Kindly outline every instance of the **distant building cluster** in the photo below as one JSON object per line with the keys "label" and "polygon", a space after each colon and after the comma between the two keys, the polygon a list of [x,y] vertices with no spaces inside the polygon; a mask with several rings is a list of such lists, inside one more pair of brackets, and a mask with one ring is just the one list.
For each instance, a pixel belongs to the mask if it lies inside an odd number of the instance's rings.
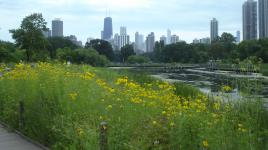
{"label": "distant building cluster", "polygon": [[193,40],[193,43],[196,44],[210,44],[211,43],[211,39],[209,37],[205,37],[207,38],[197,39],[197,38]]}
{"label": "distant building cluster", "polygon": [[[258,4],[256,0],[249,0],[245,1],[242,7],[243,9],[243,40],[251,40],[258,39],[258,34],[260,39],[263,38],[267,38],[268,36],[268,0],[258,0]],[[259,28],[258,26],[259,23]],[[258,32],[259,30],[259,34]]]}
{"label": "distant building cluster", "polygon": [[[123,26],[121,27],[120,28],[120,34],[116,33],[114,37],[113,43],[112,43],[115,50],[119,50],[123,47],[130,44],[130,37],[127,33],[127,28]],[[104,38],[103,40],[105,40]]]}
{"label": "distant building cluster", "polygon": [[[237,31],[234,36],[236,43],[240,43],[243,40],[251,40],[261,38],[268,38],[268,0],[258,0],[258,4],[256,0],[246,0],[243,4],[242,8],[243,32]],[[113,34],[113,22],[112,17],[105,17],[104,20],[103,30],[101,32],[101,39],[110,42],[115,50],[119,50],[126,45],[132,44],[136,53],[139,54],[146,52],[153,52],[154,50],[156,40],[156,36],[154,32],[149,33],[146,37],[142,34],[138,32],[135,33],[135,42],[131,43],[130,36],[127,32],[127,26],[120,26],[120,33]],[[192,43],[197,44],[210,44],[214,41],[218,39],[219,35],[219,21],[214,17],[210,22],[210,37],[199,38],[195,38]],[[63,26],[63,21],[59,19],[52,20],[52,28],[42,32],[46,38],[52,37],[64,37]],[[166,35],[162,35],[159,40],[161,42],[165,45],[181,42],[180,37],[177,35],[172,33],[170,29],[168,29]],[[75,35],[71,35],[65,37],[77,45],[81,46],[83,45],[81,41],[79,41]],[[88,38],[87,41],[88,43],[95,38]],[[241,34],[243,35],[243,39],[241,38]]]}
{"label": "distant building cluster", "polygon": [[[58,18],[57,18],[53,20],[52,21],[52,26],[51,26],[52,28],[45,31],[43,31],[43,35],[47,38],[54,37],[64,37],[64,32],[63,34],[64,30],[63,31],[64,27],[63,27],[64,25],[62,20]],[[82,48],[83,44],[82,41],[77,40],[77,37],[74,35],[69,35],[71,36],[67,36],[64,38],[68,39],[78,46],[81,46]]]}

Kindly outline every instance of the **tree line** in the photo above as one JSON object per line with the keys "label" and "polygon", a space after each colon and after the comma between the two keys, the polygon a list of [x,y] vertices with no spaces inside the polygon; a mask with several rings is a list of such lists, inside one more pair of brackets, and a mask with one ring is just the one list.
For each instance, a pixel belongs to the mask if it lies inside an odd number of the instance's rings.
{"label": "tree line", "polygon": [[184,63],[205,63],[211,60],[220,60],[224,62],[232,63],[236,63],[236,62],[245,60],[251,57],[255,57],[261,59],[263,62],[268,63],[268,39],[264,39],[244,41],[238,44],[235,43],[235,39],[232,34],[227,33],[223,33],[223,34],[210,44],[204,44],[200,43],[194,44],[188,44],[185,42],[181,42],[174,44],[168,45],[164,45],[163,41],[156,42],[154,52],[145,54],[145,56],[150,57],[153,61],[158,62],[171,63],[175,62]]}

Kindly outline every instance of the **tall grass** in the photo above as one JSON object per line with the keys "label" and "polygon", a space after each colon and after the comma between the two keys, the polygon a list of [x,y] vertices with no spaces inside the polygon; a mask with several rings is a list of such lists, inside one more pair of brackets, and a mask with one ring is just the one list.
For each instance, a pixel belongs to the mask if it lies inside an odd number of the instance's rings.
{"label": "tall grass", "polygon": [[268,76],[268,64],[263,64],[261,67],[261,73],[266,76]]}
{"label": "tall grass", "polygon": [[105,120],[108,124],[108,141],[109,149],[114,150],[129,150],[133,149],[156,150],[197,150],[201,149],[220,150],[265,150],[268,148],[267,141],[268,132],[267,115],[267,110],[264,109],[262,101],[254,100],[248,100],[226,103],[218,99],[212,102],[194,88],[181,84],[171,85],[167,83],[153,80],[142,75],[131,75],[128,73],[118,73],[108,69],[94,68],[87,66],[83,66],[41,63],[34,66],[19,64],[10,71],[3,71],[6,66],[0,66],[0,72],[4,73],[0,78],[0,120],[19,130],[18,117],[19,113],[18,109],[19,105],[19,101],[23,101],[25,105],[25,111],[24,115],[25,121],[24,127],[20,130],[26,135],[55,150],[71,149],[84,150],[95,150],[99,149],[99,123]]}

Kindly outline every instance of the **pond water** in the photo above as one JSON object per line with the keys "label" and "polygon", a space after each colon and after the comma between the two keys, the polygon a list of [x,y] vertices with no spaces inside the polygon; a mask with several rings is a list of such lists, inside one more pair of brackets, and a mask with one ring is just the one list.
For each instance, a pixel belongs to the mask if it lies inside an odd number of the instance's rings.
{"label": "pond water", "polygon": [[227,85],[233,88],[232,92],[227,93],[229,98],[230,97],[233,99],[238,99],[247,97],[248,98],[254,98],[258,97],[268,102],[268,81],[267,77],[264,77],[259,74],[237,74],[232,72],[216,71],[208,71],[204,69],[200,68],[195,69],[173,70],[154,69],[150,68],[130,68],[130,70],[137,72],[147,72],[152,76],[156,78],[170,82],[182,82],[193,86],[199,88],[203,92],[210,95],[217,96],[222,94],[222,87]]}

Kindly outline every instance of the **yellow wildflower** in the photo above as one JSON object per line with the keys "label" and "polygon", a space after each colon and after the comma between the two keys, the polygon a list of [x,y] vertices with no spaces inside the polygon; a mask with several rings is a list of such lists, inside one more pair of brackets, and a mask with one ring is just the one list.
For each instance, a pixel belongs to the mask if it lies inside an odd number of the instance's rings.
{"label": "yellow wildflower", "polygon": [[203,140],[203,142],[202,143],[204,148],[208,148],[209,146],[209,144],[207,140]]}
{"label": "yellow wildflower", "polygon": [[71,93],[69,93],[69,96],[71,100],[75,101],[77,98],[78,94],[75,92]]}

